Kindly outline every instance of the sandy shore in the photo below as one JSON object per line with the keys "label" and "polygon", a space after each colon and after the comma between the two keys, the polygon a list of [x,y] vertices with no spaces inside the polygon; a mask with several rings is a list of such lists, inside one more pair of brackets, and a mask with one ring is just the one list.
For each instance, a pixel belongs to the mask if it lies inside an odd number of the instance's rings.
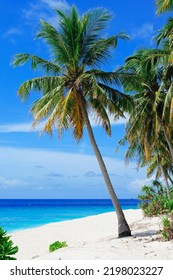
{"label": "sandy shore", "polygon": [[[160,218],[143,218],[141,210],[126,210],[124,213],[132,231],[132,235],[133,236],[119,239],[117,237],[117,224],[116,213],[112,212],[108,213],[75,220],[49,224],[39,227],[13,233],[11,236],[14,243],[19,246],[19,251],[16,255],[17,259],[22,260],[30,260],[35,259],[48,260],[52,259],[57,260],[87,260],[98,259],[102,260],[145,259],[173,259],[173,241],[161,241],[160,235],[158,232],[160,228]],[[50,244],[58,240],[67,242],[68,247],[60,249],[52,253],[48,253],[49,244]]]}

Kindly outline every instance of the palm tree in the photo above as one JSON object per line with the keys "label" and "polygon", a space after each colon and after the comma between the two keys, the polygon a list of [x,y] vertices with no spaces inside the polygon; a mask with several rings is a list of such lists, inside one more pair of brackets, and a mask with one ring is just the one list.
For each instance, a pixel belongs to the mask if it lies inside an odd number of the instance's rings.
{"label": "palm tree", "polygon": [[173,6],[173,0],[156,0],[156,4],[158,8],[157,11],[158,14],[168,11],[172,10]]}
{"label": "palm tree", "polygon": [[61,137],[63,130],[73,129],[73,135],[78,142],[82,138],[84,127],[86,126],[90,140],[114,206],[115,207],[118,220],[118,236],[120,237],[132,235],[111,182],[105,165],[95,139],[89,117],[89,113],[94,113],[99,123],[101,123],[107,134],[110,135],[111,131],[109,116],[111,114],[119,116],[123,116],[123,110],[129,110],[131,103],[131,99],[126,95],[117,90],[112,86],[116,83],[119,83],[120,80],[116,74],[112,72],[106,72],[96,68],[105,63],[105,61],[110,55],[110,50],[116,47],[119,38],[126,40],[127,36],[121,33],[116,36],[112,36],[108,38],[101,37],[101,32],[106,26],[111,17],[110,13],[106,9],[97,8],[87,13],[80,17],[74,5],[69,12],[65,13],[57,10],[58,20],[59,25],[57,29],[45,21],[41,21],[41,29],[36,37],[43,38],[50,48],[53,60],[49,61],[41,58],[35,55],[25,54],[17,54],[13,62],[15,66],[22,65],[30,60],[33,69],[38,68],[45,71],[46,76],[35,78],[24,82],[19,88],[18,93],[24,100],[31,91],[38,91],[42,93],[42,97],[35,101],[31,109],[31,111],[35,119],[33,125],[36,125],[41,119],[46,118],[46,123],[43,130],[51,134],[54,128],[58,130]]}
{"label": "palm tree", "polygon": [[[173,163],[173,161],[172,124],[173,119],[172,108],[173,104],[172,91],[173,86],[172,77],[173,68],[171,62],[168,66],[168,62],[170,55],[170,50],[155,49],[147,50],[143,49],[138,51],[132,56],[126,59],[125,66],[121,70],[133,74],[132,78],[126,78],[123,83],[125,91],[133,91],[138,92],[133,97],[137,103],[134,112],[136,118],[131,114],[133,122],[136,119],[136,123],[133,125],[133,129],[137,128],[137,122],[139,128],[144,130],[140,137],[143,137],[145,151],[149,153],[149,146],[151,150],[158,137],[159,133],[163,134],[168,146]],[[151,137],[155,137],[155,140]]]}
{"label": "palm tree", "polygon": [[157,78],[158,83],[158,88],[155,95],[155,102],[154,102],[156,110],[158,113],[158,120],[160,124],[164,134],[165,139],[168,145],[173,163],[173,144],[172,139],[173,129],[173,98],[172,94],[173,88],[173,70],[172,53],[172,49],[170,45],[170,41],[165,38],[157,42],[162,45],[162,49],[154,49],[146,51],[146,55],[143,60],[143,62],[148,73],[151,73],[152,69],[156,69],[158,71]]}
{"label": "palm tree", "polygon": [[[129,117],[126,127],[126,134],[124,138],[119,141],[119,144],[124,144],[127,140],[129,144],[125,157],[126,162],[134,157],[137,157],[138,167],[143,167],[148,165],[147,174],[148,176],[154,172],[157,168],[156,179],[162,175],[164,179],[168,197],[170,199],[170,193],[168,181],[169,173],[172,173],[172,168],[173,156],[172,149],[173,145],[172,140],[172,129],[170,121],[170,100],[165,101],[168,95],[167,90],[170,86],[169,83],[169,79],[165,79],[165,68],[161,65],[155,64],[155,58],[165,55],[165,52],[160,50],[147,50],[143,49],[143,50],[138,51],[132,56],[126,59],[125,66],[118,70],[121,72],[127,72],[133,74],[133,78],[124,78],[123,85],[126,92],[132,91],[136,93],[133,96],[135,106]],[[163,85],[163,77],[164,79],[164,88]],[[165,105],[169,103],[169,106]]]}

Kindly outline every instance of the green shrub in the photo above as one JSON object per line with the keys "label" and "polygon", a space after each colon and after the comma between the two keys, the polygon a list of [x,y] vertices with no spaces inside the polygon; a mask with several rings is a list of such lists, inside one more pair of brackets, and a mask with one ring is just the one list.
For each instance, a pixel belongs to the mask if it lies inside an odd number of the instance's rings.
{"label": "green shrub", "polygon": [[168,212],[172,212],[173,210],[173,199],[171,200],[167,199],[165,202],[165,208],[168,209]]}
{"label": "green shrub", "polygon": [[142,209],[145,216],[156,216],[165,214],[167,215],[163,217],[161,221],[162,226],[162,230],[161,232],[164,239],[169,240],[173,239],[173,188],[170,189],[170,193],[171,199],[169,199],[167,195],[166,190],[163,185],[159,182],[155,180],[156,181],[153,181],[151,186],[143,186],[142,189],[142,194],[138,195],[138,197],[141,201],[140,205],[138,206]]}
{"label": "green shrub", "polygon": [[16,260],[16,258],[12,257],[10,257],[18,252],[18,248],[17,246],[13,246],[13,243],[11,239],[10,241],[10,237],[12,236],[7,236],[6,230],[5,232],[0,226],[0,260]]}
{"label": "green shrub", "polygon": [[49,252],[52,252],[58,249],[63,248],[68,246],[66,242],[67,241],[59,242],[61,241],[57,241],[49,245]]}
{"label": "green shrub", "polygon": [[167,213],[171,213],[169,212],[173,211],[173,195],[171,195],[171,201],[167,196],[166,191],[163,185],[159,182],[155,180],[152,184],[151,186],[143,186],[142,189],[142,194],[138,195],[138,197],[141,201],[141,204],[140,202],[139,206],[143,211],[145,216],[155,216]]}
{"label": "green shrub", "polygon": [[164,239],[169,240],[173,239],[173,215],[169,216],[169,217],[167,216],[162,218],[162,227],[163,225],[162,235]]}

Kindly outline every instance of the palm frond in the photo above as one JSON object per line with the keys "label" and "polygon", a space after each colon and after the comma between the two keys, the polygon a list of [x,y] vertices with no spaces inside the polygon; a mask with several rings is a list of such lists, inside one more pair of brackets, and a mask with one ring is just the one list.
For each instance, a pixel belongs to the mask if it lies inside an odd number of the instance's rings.
{"label": "palm frond", "polygon": [[31,61],[31,68],[33,69],[37,69],[44,70],[44,72],[48,74],[52,73],[55,74],[59,74],[61,70],[61,68],[57,65],[52,62],[45,60],[35,55],[31,55],[26,53],[22,54],[18,54],[14,57],[13,62],[13,66],[17,66],[21,65],[21,66],[28,62],[29,61]]}
{"label": "palm frond", "polygon": [[171,99],[170,111],[169,122],[171,124],[172,124],[173,118],[173,96]]}
{"label": "palm frond", "polygon": [[68,50],[70,53],[70,57],[73,58],[74,64],[76,64],[78,60],[79,56],[80,48],[80,40],[81,28],[81,23],[77,10],[75,6],[72,6],[71,12],[66,14],[62,13],[61,11],[57,10],[56,11],[60,17],[59,26],[61,29],[61,33],[64,35],[61,35],[63,39],[66,43]]}
{"label": "palm frond", "polygon": [[86,72],[89,73],[91,75],[93,75],[98,82],[102,82],[106,85],[108,85],[117,84],[119,86],[121,85],[121,81],[119,77],[120,76],[113,72],[106,72],[101,70],[93,69],[93,70]]}
{"label": "palm frond", "polygon": [[99,100],[95,98],[90,98],[89,102],[93,110],[94,119],[97,124],[101,124],[108,135],[111,135],[111,126],[109,118],[105,108],[104,107],[101,102],[97,101]]}
{"label": "palm frond", "polygon": [[132,110],[133,105],[133,101],[131,97],[131,96],[124,94],[118,90],[111,87],[107,85],[100,83],[99,82],[99,86],[107,93],[110,100],[112,100],[113,103],[115,107],[115,109],[114,114],[116,111],[116,109],[119,116],[123,116],[125,115],[121,112],[125,112],[130,113]]}
{"label": "palm frond", "polygon": [[131,161],[134,157],[135,159],[135,155],[137,154],[137,148],[138,144],[136,143],[133,144],[135,145],[130,145],[127,150],[125,156],[125,163],[128,164],[130,160]]}
{"label": "palm frond", "polygon": [[97,65],[104,64],[111,55],[110,50],[116,47],[118,39],[118,37],[116,36],[112,36],[112,37],[105,39],[99,39],[97,40],[88,47],[88,50],[84,57],[82,62],[84,65],[93,66]]}
{"label": "palm frond", "polygon": [[123,80],[130,78],[132,79],[136,78],[134,77],[136,76],[130,73],[122,72],[118,71],[110,72],[106,72],[102,70],[96,69],[91,69],[93,70],[86,71],[84,75],[89,75],[85,77],[88,78],[93,76],[96,80],[98,82],[104,83],[106,85],[114,85],[121,86],[123,82]]}
{"label": "palm frond", "polygon": [[173,0],[156,0],[156,5],[158,6],[157,13],[160,14],[167,11],[172,10],[173,6]]}
{"label": "palm frond", "polygon": [[34,102],[31,108],[31,112],[33,115],[34,117],[34,121],[33,126],[34,128],[39,121],[48,116],[49,118],[49,113],[50,115],[55,106],[63,96],[62,86],[61,88],[60,86],[48,92],[42,97]]}
{"label": "palm frond", "polygon": [[82,138],[83,134],[83,131],[84,123],[82,111],[80,101],[78,97],[77,92],[75,92],[74,96],[74,100],[72,108],[70,111],[70,121],[72,125],[73,129],[73,134],[74,138],[78,140],[78,141]]}
{"label": "palm frond", "polygon": [[62,77],[48,76],[46,77],[40,77],[29,80],[23,83],[18,90],[18,95],[20,95],[22,99],[23,100],[25,100],[27,98],[31,91],[40,91],[44,94],[55,88],[63,83],[63,79]]}
{"label": "palm frond", "polygon": [[46,41],[54,55],[54,60],[60,64],[69,63],[73,61],[73,57],[71,57],[71,51],[69,50],[67,42],[64,40],[63,35],[54,28],[53,26],[46,22],[42,20],[41,21],[41,30],[38,32],[37,37],[38,38],[42,38]]}
{"label": "palm frond", "polygon": [[66,96],[60,100],[56,109],[56,113],[55,118],[57,117],[58,121],[58,127],[59,135],[60,137],[64,128],[67,129],[69,128],[69,119],[71,106],[70,106],[72,101],[71,98],[74,90],[70,89]]}
{"label": "palm frond", "polygon": [[85,49],[89,42],[89,45],[95,41],[98,37],[99,36],[99,32],[103,30],[107,25],[108,22],[112,17],[111,13],[106,9],[100,8],[96,8],[92,10],[91,10],[85,14],[84,15],[82,19],[82,22],[84,22],[83,29],[84,36],[83,45],[82,47]]}
{"label": "palm frond", "polygon": [[163,119],[165,117],[166,109],[168,106],[170,107],[171,100],[173,96],[173,83],[172,83],[169,88],[166,94],[164,105],[163,110],[163,115],[162,113]]}
{"label": "palm frond", "polygon": [[157,42],[158,46],[159,45],[164,41],[167,40],[170,45],[172,46],[173,42],[172,43],[173,39],[173,19],[171,18],[169,18],[165,26],[160,30],[159,29],[155,38]]}
{"label": "palm frond", "polygon": [[157,168],[158,166],[157,160],[155,158],[150,161],[152,162],[150,162],[146,172],[147,177],[151,177]]}

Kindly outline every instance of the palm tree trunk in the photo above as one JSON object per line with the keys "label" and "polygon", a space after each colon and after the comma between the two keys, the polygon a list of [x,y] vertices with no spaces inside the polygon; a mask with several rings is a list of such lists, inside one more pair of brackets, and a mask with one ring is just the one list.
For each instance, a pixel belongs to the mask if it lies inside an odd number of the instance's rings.
{"label": "palm tree trunk", "polygon": [[172,185],[173,185],[173,181],[171,177],[167,171],[167,176]]}
{"label": "palm tree trunk", "polygon": [[131,232],[126,220],[124,214],[122,210],[119,202],[114,190],[107,171],[106,167],[100,152],[97,145],[92,129],[89,118],[88,119],[88,114],[85,106],[85,102],[82,96],[82,94],[78,94],[80,95],[79,98],[81,102],[82,107],[81,105],[82,112],[87,129],[90,140],[92,146],[98,162],[104,179],[109,193],[114,207],[116,211],[118,222],[118,237],[121,238],[119,237],[131,236]]}
{"label": "palm tree trunk", "polygon": [[167,195],[169,200],[171,200],[170,194],[170,190],[167,178],[165,170],[163,166],[161,164],[161,169],[162,173],[165,183]]}

